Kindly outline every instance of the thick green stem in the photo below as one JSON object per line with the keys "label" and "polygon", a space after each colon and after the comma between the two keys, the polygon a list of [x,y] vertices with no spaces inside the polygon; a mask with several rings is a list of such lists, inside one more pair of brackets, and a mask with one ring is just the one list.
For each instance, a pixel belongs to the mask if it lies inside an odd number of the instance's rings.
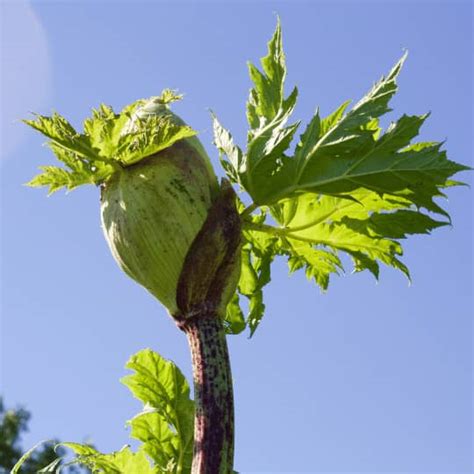
{"label": "thick green stem", "polygon": [[192,356],[195,402],[194,450],[192,468],[192,474],[228,474],[233,472],[234,440],[234,412],[232,378],[225,332],[220,318],[214,315],[200,315],[191,319],[181,326],[187,336]]}

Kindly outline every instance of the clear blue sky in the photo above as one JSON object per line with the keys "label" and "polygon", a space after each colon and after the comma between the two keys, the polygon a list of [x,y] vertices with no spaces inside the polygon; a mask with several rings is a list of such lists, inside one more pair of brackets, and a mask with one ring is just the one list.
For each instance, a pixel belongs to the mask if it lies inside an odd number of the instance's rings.
{"label": "clear blue sky", "polygon": [[[300,100],[296,115],[307,120],[318,104],[326,114],[347,98],[358,99],[401,55],[404,47],[410,51],[390,117],[433,111],[421,137],[444,140],[451,159],[472,165],[472,7],[470,2],[317,2],[57,2],[2,2],[2,344],[1,389],[8,405],[23,404],[34,414],[25,446],[51,436],[73,441],[90,439],[103,451],[117,450],[129,440],[124,424],[140,407],[119,382],[128,355],[149,346],[177,363],[190,380],[190,362],[186,342],[157,301],[119,271],[107,248],[100,229],[98,190],[91,187],[47,198],[45,192],[20,186],[35,174],[37,166],[54,161],[40,136],[16,121],[31,111],[49,114],[54,108],[78,125],[92,107],[104,102],[119,108],[133,100],[158,94],[165,87],[177,88],[187,95],[175,110],[196,129],[217,168],[207,108],[212,108],[241,144],[245,136],[244,104],[250,86],[245,62],[262,56],[275,25],[275,12],[281,16],[289,70],[288,87],[299,84]],[[267,315],[252,341],[241,335],[230,339],[236,398],[236,468],[242,472],[327,472],[472,473],[472,188],[451,189],[446,205],[455,225],[405,242],[405,260],[414,276],[411,287],[400,273],[384,268],[378,284],[366,273],[333,279],[328,293],[324,295],[300,273],[289,278],[284,260],[275,265],[272,284],[266,292]]]}

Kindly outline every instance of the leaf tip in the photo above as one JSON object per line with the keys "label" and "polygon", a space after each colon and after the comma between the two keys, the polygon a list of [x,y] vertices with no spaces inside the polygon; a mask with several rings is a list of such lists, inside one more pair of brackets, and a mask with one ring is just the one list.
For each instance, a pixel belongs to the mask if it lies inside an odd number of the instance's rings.
{"label": "leaf tip", "polygon": [[276,17],[277,22],[276,25],[276,29],[279,31],[281,31],[281,18],[278,12],[276,11],[273,12]]}

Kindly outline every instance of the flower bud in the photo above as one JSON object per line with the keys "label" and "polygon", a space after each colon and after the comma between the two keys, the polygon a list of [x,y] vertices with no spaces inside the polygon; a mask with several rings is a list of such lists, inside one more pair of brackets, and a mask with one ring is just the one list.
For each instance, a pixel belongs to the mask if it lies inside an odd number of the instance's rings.
{"label": "flower bud", "polygon": [[195,237],[203,225],[212,201],[213,184],[210,179],[203,157],[187,141],[183,140],[162,151],[116,173],[102,186],[101,199],[102,224],[106,239],[114,257],[119,265],[128,275],[150,291],[155,296],[173,313],[177,310],[176,301],[176,287],[185,257]]}
{"label": "flower bud", "polygon": [[[221,294],[213,298],[212,304],[219,307],[220,314],[235,290],[239,271],[237,242],[240,237],[240,221],[235,210],[235,197],[229,184],[225,193],[227,206],[233,207],[234,220],[239,222],[237,241],[234,235],[228,257],[222,230],[215,225],[203,227],[209,216],[209,210],[223,206],[216,205],[223,193],[219,188],[208,157],[198,139],[193,137],[180,140],[163,150],[115,172],[101,187],[101,212],[104,234],[115,259],[124,272],[151,292],[168,310],[170,314],[182,318],[184,313],[199,306],[205,297],[214,293],[207,287],[211,285]],[[197,258],[189,255],[190,250],[199,233],[204,244],[194,245],[193,252],[200,254],[199,265],[189,265],[183,270],[202,283],[196,285],[182,274],[185,261],[195,262]],[[201,292],[188,297],[184,305],[177,302],[178,283],[181,275],[181,288],[200,288]],[[171,114],[167,108],[157,104],[153,112]],[[226,274],[232,274],[228,284],[223,285]],[[132,116],[129,125],[132,131],[136,117]],[[182,120],[173,114],[173,120]],[[226,259],[227,263],[224,267],[221,263]]]}

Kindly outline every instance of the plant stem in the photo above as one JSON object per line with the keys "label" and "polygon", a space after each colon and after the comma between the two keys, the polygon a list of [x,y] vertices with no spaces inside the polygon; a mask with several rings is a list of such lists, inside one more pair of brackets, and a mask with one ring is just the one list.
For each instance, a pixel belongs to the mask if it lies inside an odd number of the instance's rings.
{"label": "plant stem", "polygon": [[191,319],[181,326],[187,336],[192,358],[194,384],[195,404],[194,446],[192,469],[192,474],[228,474],[233,472],[234,440],[234,412],[232,378],[225,332],[220,318],[215,315],[200,315]]}

